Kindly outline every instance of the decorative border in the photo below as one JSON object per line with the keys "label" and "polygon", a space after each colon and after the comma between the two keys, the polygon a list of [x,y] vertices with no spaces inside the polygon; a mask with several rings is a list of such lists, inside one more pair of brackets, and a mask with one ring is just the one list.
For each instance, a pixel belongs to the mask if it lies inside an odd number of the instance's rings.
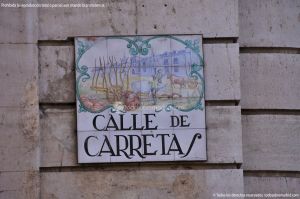
{"label": "decorative border", "polygon": [[[106,37],[106,39],[119,39],[124,40],[128,42],[127,47],[129,49],[129,53],[134,56],[139,54],[142,55],[147,55],[151,46],[150,41],[159,38],[169,38],[181,43],[185,45],[185,47],[190,49],[194,53],[196,54],[199,59],[200,65],[195,63],[191,64],[191,71],[189,76],[195,78],[196,80],[200,79],[202,87],[199,88],[200,94],[198,101],[194,107],[187,109],[182,109],[178,107],[173,104],[170,104],[165,107],[165,111],[170,112],[174,108],[183,112],[187,112],[198,109],[203,111],[203,105],[201,102],[204,97],[204,91],[205,87],[204,83],[204,79],[199,71],[203,70],[204,64],[203,58],[200,54],[199,41],[195,40],[194,41],[190,40],[186,40],[184,41],[174,36],[170,35],[161,35],[159,36],[153,36],[145,40],[143,40],[141,36],[133,36],[133,39],[126,37]],[[86,42],[82,42],[76,38],[77,50],[77,54],[75,63],[76,71],[79,74],[76,79],[76,97],[79,102],[79,112],[83,112],[98,113],[102,112],[105,110],[110,108],[113,113],[118,111],[125,112],[115,108],[113,105],[109,105],[97,111],[94,111],[84,106],[81,100],[79,92],[79,83],[80,81],[84,82],[89,79],[90,79],[90,75],[88,73],[88,67],[84,65],[80,66],[79,62],[83,55],[94,45],[94,41]],[[156,110],[157,113],[164,109]]]}

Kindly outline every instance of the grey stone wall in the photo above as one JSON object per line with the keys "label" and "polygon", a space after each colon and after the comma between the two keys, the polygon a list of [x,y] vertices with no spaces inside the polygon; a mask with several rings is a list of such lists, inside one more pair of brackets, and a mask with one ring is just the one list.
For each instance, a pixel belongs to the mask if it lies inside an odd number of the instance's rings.
{"label": "grey stone wall", "polygon": [[38,198],[40,193],[39,152],[39,118],[38,79],[38,53],[37,36],[38,32],[37,21],[37,9],[30,9],[32,10],[14,8],[8,9],[4,8],[0,8],[0,67],[1,71],[0,76],[1,81],[0,90],[0,133],[1,137],[0,142],[0,198]]}
{"label": "grey stone wall", "polygon": [[239,0],[239,21],[240,33],[238,41],[240,45],[241,93],[243,151],[244,187],[246,193],[299,193],[300,181],[299,182],[300,160],[300,80],[300,1],[296,0],[279,1],[271,0]]}
{"label": "grey stone wall", "polygon": [[[127,0],[113,1],[105,0],[105,8],[42,8],[38,9],[0,8],[0,65],[1,69],[0,106],[0,198],[128,198],[132,199],[173,198],[214,198],[213,193],[296,193],[300,184],[299,178],[300,166],[300,66],[300,2],[296,0],[184,0]],[[205,64],[207,132],[207,145],[208,161],[200,163],[165,163],[95,164],[79,165],[77,161],[75,96],[74,51],[73,37],[78,36],[132,35],[136,34],[203,34]],[[56,0],[52,3],[65,2],[62,0]]]}

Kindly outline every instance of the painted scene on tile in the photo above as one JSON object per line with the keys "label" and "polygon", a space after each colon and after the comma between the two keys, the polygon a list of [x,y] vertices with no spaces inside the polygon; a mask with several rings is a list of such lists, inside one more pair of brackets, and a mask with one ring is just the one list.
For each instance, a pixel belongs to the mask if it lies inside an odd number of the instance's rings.
{"label": "painted scene on tile", "polygon": [[[78,145],[86,149],[92,143],[100,140],[98,149],[97,156],[89,156],[90,152],[85,151],[87,158],[79,155],[79,159],[91,159],[87,162],[146,161],[162,161],[169,160],[173,161],[184,156],[183,160],[194,160],[199,159],[204,160],[206,155],[202,152],[206,152],[205,137],[205,114],[203,62],[202,41],[201,35],[164,35],[160,36],[88,37],[79,37],[75,39],[76,67],[76,87],[77,109]],[[145,148],[141,151],[130,149],[130,141],[137,142],[135,148],[142,148],[146,145],[155,148],[154,144],[150,145],[142,134],[150,131],[155,144],[167,145],[161,142],[168,140],[154,134],[165,131],[170,143],[163,151],[168,150],[168,152],[150,156],[145,155]],[[192,142],[202,148],[197,157],[196,151],[192,157],[183,151],[183,147],[187,153]],[[121,135],[132,133],[139,137],[122,137],[123,141],[117,136],[115,141],[112,135],[116,133]],[[185,130],[185,146],[180,146],[179,138]],[[113,145],[123,145],[125,149],[121,151],[113,151]],[[109,159],[103,160],[101,150],[108,152]],[[191,129],[201,132],[200,136],[195,136]],[[86,132],[92,133],[95,138],[88,137]],[[103,137],[103,133],[107,133],[107,137]],[[135,155],[138,159],[130,158]],[[98,137],[101,133],[102,138]],[[103,147],[109,148],[104,150]]]}

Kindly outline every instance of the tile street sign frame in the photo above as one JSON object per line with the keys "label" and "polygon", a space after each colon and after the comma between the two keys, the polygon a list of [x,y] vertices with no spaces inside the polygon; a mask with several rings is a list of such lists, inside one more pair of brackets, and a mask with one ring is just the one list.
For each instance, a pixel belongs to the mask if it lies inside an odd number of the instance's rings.
{"label": "tile street sign frame", "polygon": [[157,35],[152,36],[92,37],[79,37],[75,38],[76,70],[76,91],[77,125],[78,163],[138,162],[161,161],[207,161],[205,114],[204,85],[202,35]]}

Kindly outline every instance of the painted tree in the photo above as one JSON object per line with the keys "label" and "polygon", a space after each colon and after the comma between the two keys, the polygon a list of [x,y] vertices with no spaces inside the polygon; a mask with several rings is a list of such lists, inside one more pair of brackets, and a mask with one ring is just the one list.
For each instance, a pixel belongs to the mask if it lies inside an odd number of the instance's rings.
{"label": "painted tree", "polygon": [[97,67],[97,61],[95,58],[95,64],[92,82],[92,86],[91,88],[97,92],[104,92],[107,99],[112,102],[121,101],[125,93],[130,92],[130,86],[129,88],[130,80],[130,70],[132,66],[128,61],[128,59],[122,59],[118,62],[116,58],[112,56],[109,56],[106,61],[105,57],[98,57],[99,64]]}

